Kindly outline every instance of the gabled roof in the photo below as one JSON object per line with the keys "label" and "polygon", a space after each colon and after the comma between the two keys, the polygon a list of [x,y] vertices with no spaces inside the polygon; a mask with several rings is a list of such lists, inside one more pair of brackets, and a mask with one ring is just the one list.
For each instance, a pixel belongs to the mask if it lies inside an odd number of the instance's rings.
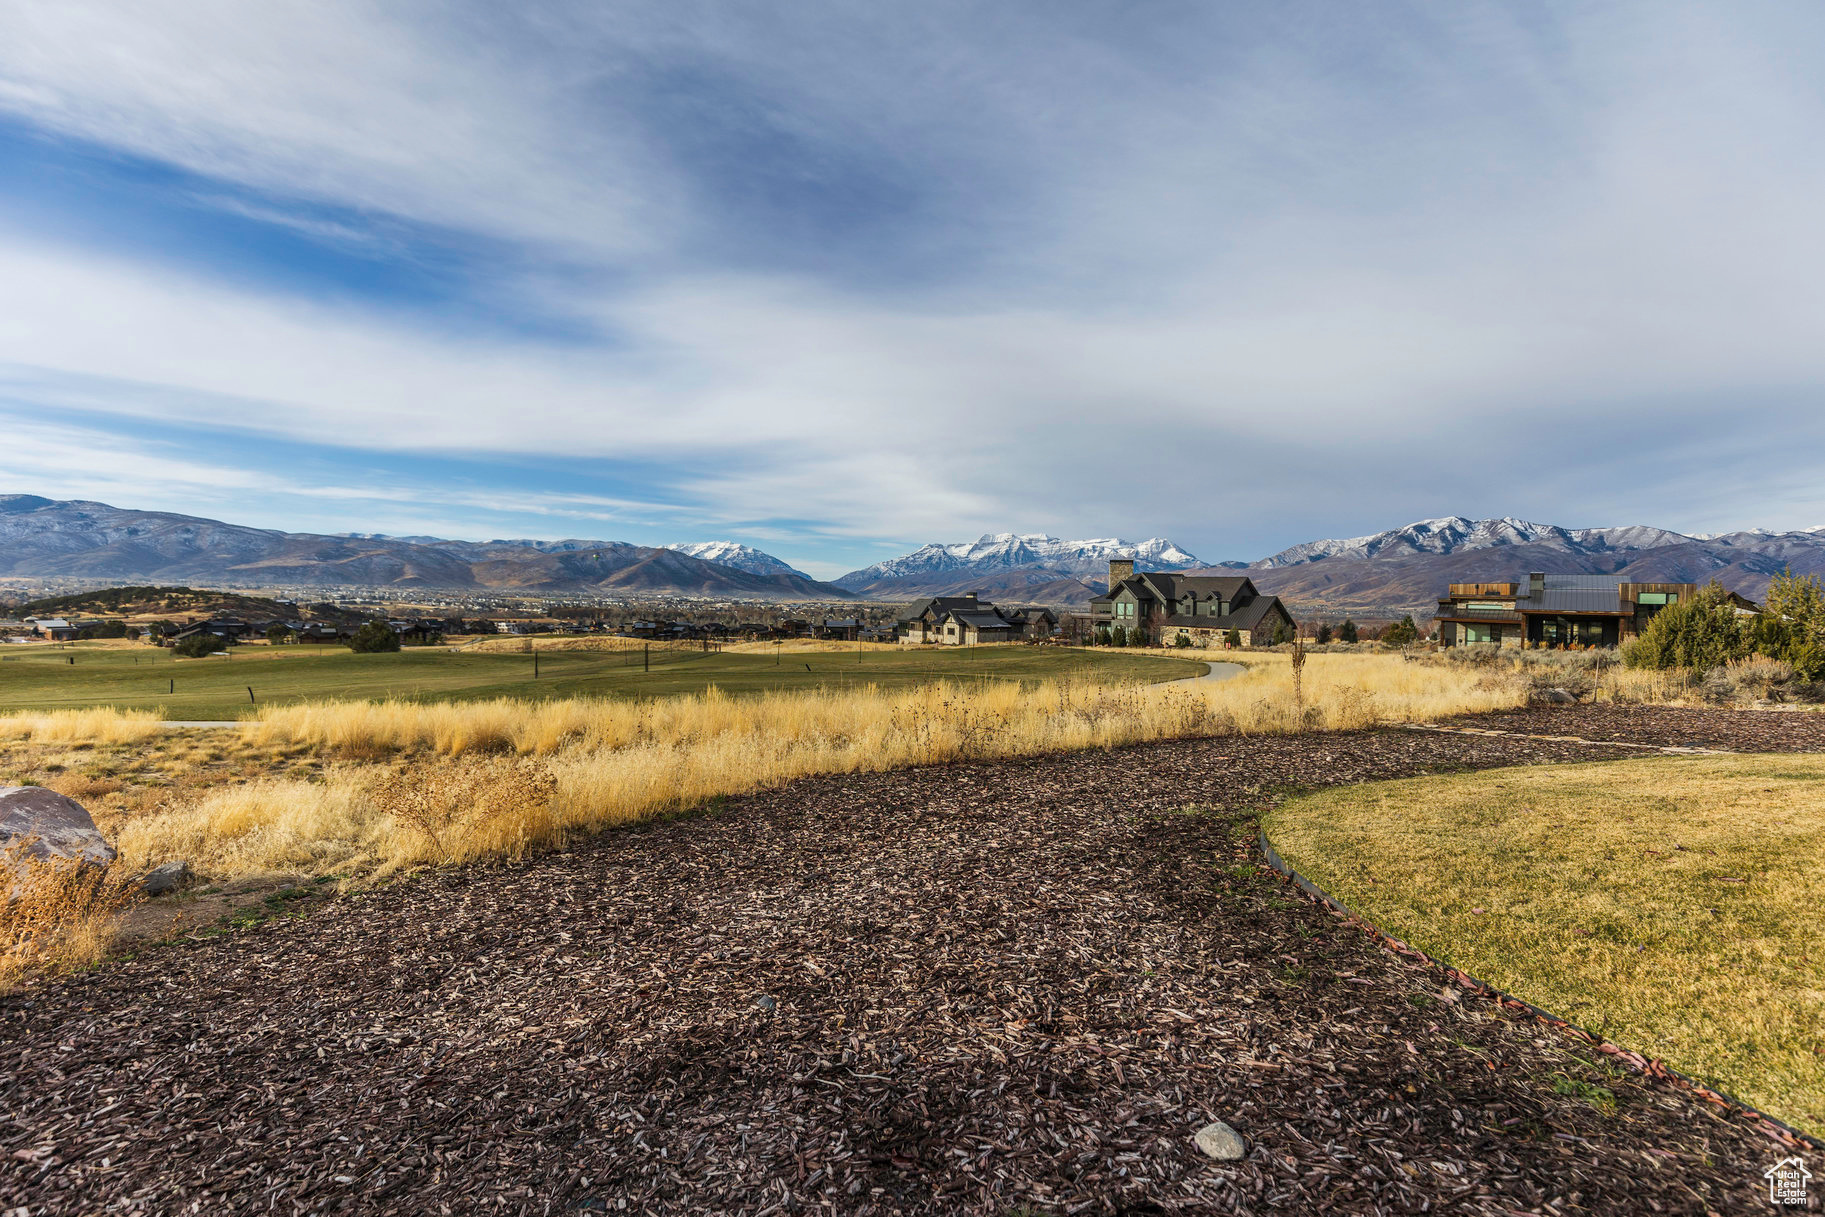
{"label": "gabled roof", "polygon": [[1241,629],[1254,630],[1277,606],[1290,620],[1291,614],[1287,613],[1277,596],[1258,596],[1246,604],[1226,615],[1218,617],[1175,615],[1169,616],[1166,621],[1167,628],[1199,628],[1217,630]]}
{"label": "gabled roof", "polygon": [[1179,600],[1189,593],[1201,598],[1212,597],[1229,600],[1246,587],[1253,589],[1252,581],[1246,576],[1191,576],[1168,572],[1142,572],[1121,581],[1111,588],[1107,598],[1123,588],[1164,601]]}
{"label": "gabled roof", "polygon": [[992,611],[963,611],[953,610],[946,614],[946,619],[954,619],[960,623],[978,629],[1012,629],[1011,623]]}
{"label": "gabled roof", "polygon": [[945,613],[952,611],[974,611],[980,609],[993,610],[992,604],[972,596],[956,597],[936,597],[910,603],[896,619],[899,623],[919,619],[929,612],[941,619]]}

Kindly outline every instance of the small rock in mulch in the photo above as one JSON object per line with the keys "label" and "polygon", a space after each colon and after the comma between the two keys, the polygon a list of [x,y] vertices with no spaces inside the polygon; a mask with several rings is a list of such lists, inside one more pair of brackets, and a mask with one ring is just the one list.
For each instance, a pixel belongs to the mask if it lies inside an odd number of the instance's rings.
{"label": "small rock in mulch", "polygon": [[159,896],[175,890],[183,884],[190,876],[190,867],[186,861],[172,861],[164,863],[148,872],[141,881],[144,892],[149,896]]}
{"label": "small rock in mulch", "polygon": [[1215,1121],[1200,1129],[1193,1139],[1200,1150],[1213,1159],[1231,1161],[1243,1158],[1247,1150],[1246,1140],[1229,1125],[1221,1121]]}
{"label": "small rock in mulch", "polygon": [[1576,695],[1562,688],[1550,688],[1536,693],[1536,700],[1547,704],[1560,705],[1576,704],[1579,700]]}

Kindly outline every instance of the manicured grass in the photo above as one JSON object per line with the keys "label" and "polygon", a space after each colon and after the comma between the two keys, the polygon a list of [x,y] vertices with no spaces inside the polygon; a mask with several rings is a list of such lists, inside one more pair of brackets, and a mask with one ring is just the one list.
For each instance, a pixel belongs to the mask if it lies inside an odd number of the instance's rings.
{"label": "manicured grass", "polygon": [[424,702],[508,697],[544,699],[583,696],[643,697],[702,691],[713,685],[733,695],[775,690],[875,685],[893,689],[935,681],[1083,679],[1097,681],[1158,681],[1203,673],[1203,664],[1159,656],[1055,648],[991,647],[765,655],[654,650],[649,671],[642,671],[640,652],[540,651],[535,680],[532,654],[409,649],[397,653],[359,655],[338,646],[235,647],[228,658],[180,659],[154,647],[77,647],[34,649],[0,657],[0,712],[105,706],[153,710],[173,719],[222,719],[252,716],[248,687],[259,705],[342,699],[395,699]]}
{"label": "manicured grass", "polygon": [[1816,1135],[1825,1125],[1825,756],[1791,754],[1638,760],[1562,767],[1513,769],[1346,787],[1291,801],[1267,817],[1268,836],[1290,864],[1380,927],[1454,966],[1725,1091]]}

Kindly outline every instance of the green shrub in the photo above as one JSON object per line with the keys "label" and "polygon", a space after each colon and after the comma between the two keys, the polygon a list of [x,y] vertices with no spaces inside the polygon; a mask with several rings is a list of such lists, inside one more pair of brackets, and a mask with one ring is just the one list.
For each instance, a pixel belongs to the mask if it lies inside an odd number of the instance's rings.
{"label": "green shrub", "polygon": [[1188,634],[1181,632],[1177,635],[1174,645],[1178,648],[1183,649],[1187,649],[1193,646],[1192,640]]}
{"label": "green shrub", "polygon": [[347,643],[352,652],[363,653],[396,652],[400,650],[400,638],[384,621],[374,620],[362,626]]}
{"label": "green shrub", "polygon": [[1275,624],[1272,636],[1273,645],[1279,645],[1292,642],[1294,637],[1293,628],[1284,620],[1279,620]]}
{"label": "green shrub", "polygon": [[1795,577],[1788,568],[1770,582],[1764,610],[1752,622],[1750,628],[1751,646],[1756,653],[1788,663],[1801,678],[1808,681],[1825,680],[1825,591],[1817,576]]}
{"label": "green shrub", "polygon": [[1225,633],[1225,640],[1226,644],[1232,647],[1239,647],[1242,645],[1239,629],[1231,628]]}
{"label": "green shrub", "polygon": [[1386,645],[1396,647],[1405,647],[1417,641],[1419,636],[1418,628],[1411,614],[1407,614],[1397,623],[1387,628],[1383,633],[1381,640]]}
{"label": "green shrub", "polygon": [[187,658],[201,658],[215,653],[225,648],[226,644],[222,638],[204,631],[177,642],[173,648],[174,655]]}
{"label": "green shrub", "polygon": [[1316,638],[1316,643],[1320,645],[1328,644],[1332,641],[1333,633],[1330,625],[1326,623],[1320,625],[1317,631]]}
{"label": "green shrub", "polygon": [[1339,642],[1353,644],[1359,642],[1359,630],[1353,620],[1346,618],[1339,628],[1337,635]]}
{"label": "green shrub", "polygon": [[1128,636],[1125,626],[1118,625],[1113,628],[1111,639],[1111,645],[1117,647],[1126,647],[1128,644]]}
{"label": "green shrub", "polygon": [[1727,591],[1714,580],[1692,597],[1658,611],[1643,631],[1625,643],[1620,651],[1624,665],[1633,668],[1661,668],[1684,667],[1704,672],[1750,654],[1753,640],[1751,625],[1737,610]]}

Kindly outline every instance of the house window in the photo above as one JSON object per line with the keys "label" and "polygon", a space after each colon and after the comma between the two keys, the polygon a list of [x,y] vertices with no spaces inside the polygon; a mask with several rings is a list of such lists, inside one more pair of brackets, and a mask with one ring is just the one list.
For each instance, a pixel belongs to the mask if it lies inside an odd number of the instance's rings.
{"label": "house window", "polygon": [[1214,599],[1208,603],[1207,612],[1209,616],[1215,617],[1220,615],[1220,601]]}
{"label": "house window", "polygon": [[1513,606],[1505,603],[1485,602],[1470,602],[1463,605],[1464,611],[1501,612],[1512,611]]}
{"label": "house window", "polygon": [[1637,604],[1648,605],[1664,606],[1678,603],[1678,593],[1654,592],[1644,592],[1637,595]]}

